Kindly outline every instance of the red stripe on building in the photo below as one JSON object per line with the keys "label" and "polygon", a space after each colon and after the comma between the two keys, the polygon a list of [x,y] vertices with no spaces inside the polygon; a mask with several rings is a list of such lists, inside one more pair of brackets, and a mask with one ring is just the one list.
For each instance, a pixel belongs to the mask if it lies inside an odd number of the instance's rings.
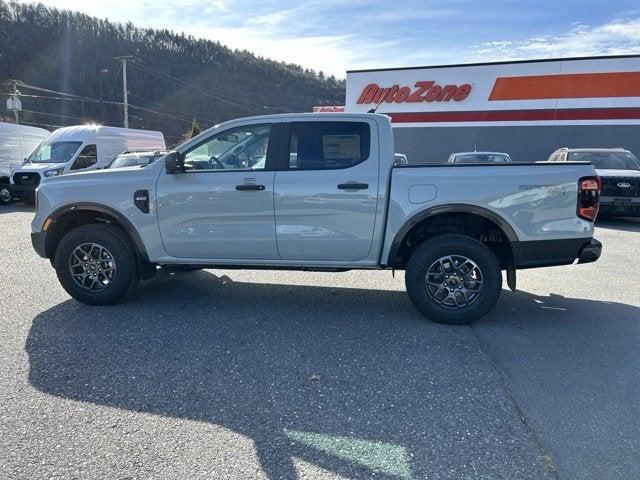
{"label": "red stripe on building", "polygon": [[640,72],[609,72],[607,73],[592,73],[501,77],[496,80],[489,97],[489,101],[581,98],[640,97]]}
{"label": "red stripe on building", "polygon": [[458,122],[502,122],[572,120],[640,120],[640,108],[592,108],[590,109],[560,109],[506,110],[472,111],[421,112],[411,113],[389,113],[393,123],[425,123]]}

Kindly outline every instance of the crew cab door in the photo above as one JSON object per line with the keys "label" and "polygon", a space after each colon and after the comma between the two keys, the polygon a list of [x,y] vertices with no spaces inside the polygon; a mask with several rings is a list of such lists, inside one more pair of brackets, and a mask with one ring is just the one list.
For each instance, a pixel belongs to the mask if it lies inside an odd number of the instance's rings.
{"label": "crew cab door", "polygon": [[170,255],[186,259],[221,260],[277,259],[273,198],[273,188],[275,164],[275,149],[279,123],[253,123],[232,127],[216,133],[184,151],[185,172],[173,174],[161,173],[157,185],[158,221],[162,241],[166,250]]}
{"label": "crew cab door", "polygon": [[379,153],[376,123],[368,119],[356,118],[351,122],[343,117],[324,120],[317,120],[283,123],[274,189],[275,217],[279,257],[284,260],[315,261],[357,261],[365,258],[371,251],[378,198]]}

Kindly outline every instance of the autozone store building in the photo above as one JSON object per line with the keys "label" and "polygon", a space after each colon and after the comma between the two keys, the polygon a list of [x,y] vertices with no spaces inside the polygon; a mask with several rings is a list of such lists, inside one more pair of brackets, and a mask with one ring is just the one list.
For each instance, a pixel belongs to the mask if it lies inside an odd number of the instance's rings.
{"label": "autozone store building", "polygon": [[640,55],[524,61],[461,65],[348,71],[346,86],[346,112],[366,112],[378,106],[377,112],[389,114],[392,119],[397,152],[406,154],[410,163],[443,162],[454,152],[471,151],[499,151],[509,153],[514,161],[531,161],[546,160],[553,151],[561,147],[620,147],[628,149],[640,157]]}

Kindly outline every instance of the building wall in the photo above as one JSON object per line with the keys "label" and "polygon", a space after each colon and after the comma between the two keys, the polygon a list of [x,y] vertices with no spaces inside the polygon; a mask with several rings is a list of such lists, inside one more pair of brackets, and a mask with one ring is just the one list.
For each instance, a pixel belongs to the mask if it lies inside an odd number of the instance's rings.
{"label": "building wall", "polygon": [[544,160],[556,149],[562,147],[625,147],[640,155],[640,56],[626,56],[480,64],[355,71],[347,72],[346,112],[365,112],[377,106],[377,112],[390,115],[394,128],[397,152],[406,154],[410,163],[445,161],[452,152],[480,150],[508,152],[516,162]]}
{"label": "building wall", "polygon": [[406,153],[409,163],[445,163],[451,153],[467,151],[497,151],[509,153],[514,161],[528,162],[546,160],[552,152],[561,147],[586,148],[615,148],[619,147],[631,150],[640,159],[640,126],[632,125],[571,125],[567,126],[520,126],[454,127],[422,127],[394,128],[394,136],[397,153]]}

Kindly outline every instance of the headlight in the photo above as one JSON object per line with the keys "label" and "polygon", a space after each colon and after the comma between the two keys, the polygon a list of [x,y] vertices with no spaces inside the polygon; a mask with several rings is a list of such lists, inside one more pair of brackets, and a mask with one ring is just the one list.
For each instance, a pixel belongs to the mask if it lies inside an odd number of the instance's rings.
{"label": "headlight", "polygon": [[52,177],[61,175],[64,169],[62,168],[58,169],[54,169],[45,171],[44,174],[45,177]]}

